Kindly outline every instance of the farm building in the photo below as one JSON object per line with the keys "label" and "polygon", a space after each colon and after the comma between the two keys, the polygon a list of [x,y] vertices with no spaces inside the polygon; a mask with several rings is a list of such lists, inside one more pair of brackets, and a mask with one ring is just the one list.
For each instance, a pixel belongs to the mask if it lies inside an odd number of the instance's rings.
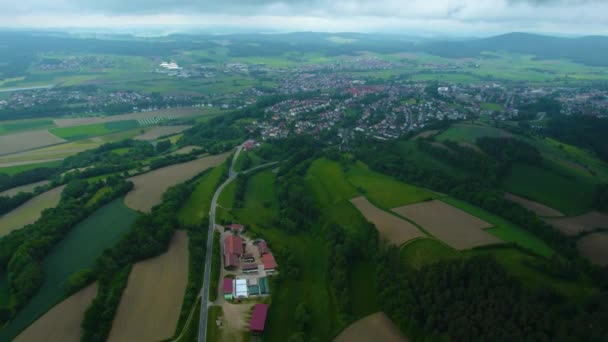
{"label": "farm building", "polygon": [[225,226],[225,229],[229,230],[233,232],[240,233],[244,231],[245,227],[244,225],[235,223],[233,223]]}
{"label": "farm building", "polygon": [[255,260],[255,258],[253,254],[251,253],[246,253],[242,256],[242,260],[245,262],[254,262]]}
{"label": "farm building", "polygon": [[255,142],[253,140],[249,140],[244,143],[243,148],[246,151],[248,151],[254,148],[255,146]]}
{"label": "farm building", "polygon": [[269,290],[268,281],[266,277],[261,277],[259,278],[250,278],[248,281],[248,292],[250,296],[260,295],[264,295],[269,294]]}
{"label": "farm building", "polygon": [[233,291],[234,293],[234,280],[230,278],[224,278],[223,283],[224,294],[224,298],[227,300],[232,300],[234,296]]}
{"label": "farm building", "polygon": [[239,299],[242,298],[248,298],[248,288],[247,279],[242,278],[238,278],[234,280],[235,298]]}
{"label": "farm building", "polygon": [[266,242],[263,240],[261,240],[257,242],[258,250],[259,248],[260,255],[262,255],[266,254],[270,252]]}
{"label": "farm building", "polygon": [[258,271],[258,265],[256,264],[244,264],[242,268],[243,273],[257,273]]}
{"label": "farm building", "polygon": [[228,235],[224,241],[224,268],[231,270],[236,269],[239,265],[239,259],[243,253],[243,241],[241,237],[238,236]]}
{"label": "farm building", "polygon": [[256,304],[254,307],[250,324],[250,331],[256,334],[260,334],[264,332],[266,319],[268,310],[268,304]]}
{"label": "farm building", "polygon": [[277,265],[277,264],[272,253],[267,253],[262,256],[262,258],[264,266],[264,270],[268,273],[270,273],[276,269]]}

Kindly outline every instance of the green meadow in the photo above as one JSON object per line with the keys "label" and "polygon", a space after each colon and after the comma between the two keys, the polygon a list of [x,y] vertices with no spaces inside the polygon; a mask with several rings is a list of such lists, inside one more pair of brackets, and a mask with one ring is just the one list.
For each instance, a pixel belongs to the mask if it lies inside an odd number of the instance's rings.
{"label": "green meadow", "polygon": [[133,129],[138,128],[140,124],[135,120],[129,120],[125,121],[119,121],[88,125],[69,127],[64,127],[52,129],[49,131],[53,134],[61,138],[68,140],[78,140],[90,138]]}
{"label": "green meadow", "polygon": [[0,135],[4,134],[8,134],[37,129],[45,129],[55,127],[53,120],[49,119],[35,119],[31,120],[25,120],[9,121],[0,123]]}
{"label": "green meadow", "polygon": [[0,330],[0,340],[9,340],[15,336],[60,301],[65,298],[68,278],[74,273],[93,266],[96,260],[104,250],[116,244],[129,229],[137,216],[136,212],[128,208],[122,203],[122,199],[117,199],[98,210],[73,228],[70,232],[52,251],[43,261],[43,267],[46,275],[45,282],[38,292],[7,326]]}
{"label": "green meadow", "polygon": [[492,127],[469,124],[458,124],[451,127],[437,136],[436,139],[440,141],[450,140],[460,142],[466,142],[474,144],[479,137],[500,137],[509,136],[509,133],[500,129]]}
{"label": "green meadow", "polygon": [[190,225],[201,223],[202,219],[209,214],[211,201],[216,188],[225,170],[224,166],[219,166],[207,172],[197,183],[195,189],[186,203],[183,205],[178,214],[178,218],[182,223]]}
{"label": "green meadow", "polygon": [[53,167],[58,166],[63,162],[60,160],[56,161],[38,163],[23,165],[4,167],[0,168],[0,173],[4,173],[9,175],[13,175],[21,172],[38,168],[45,167]]}

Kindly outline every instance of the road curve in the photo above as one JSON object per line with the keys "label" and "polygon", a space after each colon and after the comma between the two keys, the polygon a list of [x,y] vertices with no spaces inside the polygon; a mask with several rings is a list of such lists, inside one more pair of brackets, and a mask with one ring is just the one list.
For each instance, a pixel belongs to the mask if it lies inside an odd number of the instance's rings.
{"label": "road curve", "polygon": [[217,201],[223,189],[235,179],[239,175],[234,169],[236,162],[245,144],[243,142],[237,149],[233,157],[229,170],[229,177],[215,192],[211,203],[209,217],[209,225],[206,250],[203,285],[201,289],[201,308],[199,324],[199,332],[198,341],[202,342],[206,341],[207,316],[209,303],[209,294],[210,278],[213,238],[213,234],[215,226],[215,216],[217,205]]}

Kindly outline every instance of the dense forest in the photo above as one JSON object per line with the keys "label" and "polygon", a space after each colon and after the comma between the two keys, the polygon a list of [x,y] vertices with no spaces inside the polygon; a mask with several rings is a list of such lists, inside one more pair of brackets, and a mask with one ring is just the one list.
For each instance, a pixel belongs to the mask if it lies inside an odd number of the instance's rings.
{"label": "dense forest", "polygon": [[608,316],[608,295],[604,293],[589,299],[582,306],[575,306],[549,288],[532,290],[523,286],[518,280],[511,278],[492,256],[479,256],[442,262],[427,266],[417,271],[405,269],[400,263],[398,249],[390,248],[381,253],[378,259],[378,283],[382,284],[379,295],[382,309],[414,340],[435,341],[575,341],[604,341],[608,333],[608,327],[604,324]]}
{"label": "dense forest", "polygon": [[608,141],[606,138],[606,132],[608,132],[608,120],[592,116],[558,116],[551,119],[548,123],[545,129],[545,133],[549,136],[553,137],[558,140],[590,150],[596,153],[598,157],[604,161],[608,162]]}

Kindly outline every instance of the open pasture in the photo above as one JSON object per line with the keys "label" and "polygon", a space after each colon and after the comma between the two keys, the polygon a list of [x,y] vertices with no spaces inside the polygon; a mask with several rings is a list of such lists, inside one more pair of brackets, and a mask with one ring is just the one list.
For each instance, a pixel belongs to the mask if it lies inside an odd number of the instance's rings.
{"label": "open pasture", "polygon": [[134,185],[134,189],[128,193],[125,199],[125,204],[131,208],[137,210],[144,212],[148,212],[156,205],[161,203],[163,193],[170,187],[190,179],[209,168],[217,166],[224,162],[230,153],[223,153],[225,154],[211,156],[198,159],[189,162],[173,165],[155,170],[141,175],[130,178]]}
{"label": "open pasture", "polygon": [[63,139],[70,140],[78,140],[96,137],[131,129],[138,128],[140,124],[135,120],[127,120],[123,121],[119,121],[95,124],[78,126],[64,127],[55,128],[50,130],[51,133]]}
{"label": "open pasture", "polygon": [[580,254],[590,260],[595,264],[602,266],[608,265],[608,232],[599,232],[584,236],[577,241],[577,248]]}
{"label": "open pasture", "polygon": [[460,142],[468,142],[474,144],[478,138],[485,137],[509,137],[513,135],[503,130],[493,127],[470,124],[456,124],[451,127],[436,137],[440,141],[450,140]]}
{"label": "open pasture", "polygon": [[526,199],[510,193],[506,193],[505,198],[509,200],[519,204],[525,208],[533,212],[537,215],[541,217],[559,217],[564,216],[564,214],[550,207],[540,203]]}
{"label": "open pasture", "polygon": [[435,236],[449,245],[459,250],[469,249],[478,246],[503,242],[483,230],[489,228],[493,225],[441,201],[436,200],[432,201],[409,205],[393,209],[393,211],[402,216],[411,219]]}
{"label": "open pasture", "polygon": [[188,237],[186,231],[177,231],[174,236],[167,252],[157,257],[140,262],[135,264],[129,276],[127,287],[122,296],[111,330],[108,341],[154,341],[165,340],[173,336],[176,329],[182,303],[186,288],[188,275]]}
{"label": "open pasture", "polygon": [[374,341],[397,342],[402,342],[409,341],[407,337],[403,335],[397,326],[382,312],[378,312],[356,321],[350,325],[335,338],[333,342],[367,342]]}
{"label": "open pasture", "polygon": [[582,232],[586,232],[591,231],[597,228],[608,228],[608,215],[597,211],[592,211],[583,215],[571,217],[545,219],[546,222],[550,224],[564,234],[568,236],[575,236]]}
{"label": "open pasture", "polygon": [[205,215],[208,215],[212,198],[216,188],[224,172],[224,167],[216,167],[204,175],[198,182],[190,197],[180,209],[178,217],[182,223],[192,225],[200,223]]}
{"label": "open pasture", "polygon": [[595,188],[595,184],[589,180],[572,174],[548,164],[542,166],[536,166],[519,163],[515,163],[508,174],[502,182],[503,189],[511,193],[539,202],[567,215],[574,215],[584,213],[591,207]]}
{"label": "open pasture", "polygon": [[84,317],[85,312],[97,294],[98,284],[95,283],[69,297],[54,307],[31,325],[27,329],[17,336],[14,342],[47,341],[76,342],[80,341],[82,332],[81,323]]}
{"label": "open pasture", "polygon": [[205,114],[208,110],[199,108],[187,107],[175,108],[149,112],[140,112],[127,114],[107,116],[89,117],[66,118],[56,119],[53,122],[59,127],[67,127],[88,125],[112,122],[120,121],[135,120],[140,121],[140,124],[148,122],[148,120],[153,120],[157,123],[164,120],[200,115]]}
{"label": "open pasture", "polygon": [[365,217],[369,221],[375,225],[380,233],[380,235],[390,243],[399,246],[408,241],[417,238],[426,236],[416,226],[394,215],[376,207],[372,204],[364,197],[360,196],[351,200],[351,202]]}
{"label": "open pasture", "polygon": [[61,160],[52,160],[54,161],[41,162],[43,163],[37,162],[30,164],[23,165],[11,166],[6,167],[0,166],[0,172],[9,175],[14,175],[21,172],[38,168],[45,167],[53,167],[57,166],[61,164]]}
{"label": "open pasture", "polygon": [[0,155],[5,155],[29,150],[46,146],[58,144],[66,141],[54,135],[45,130],[38,130],[34,131],[5,135],[0,135]]}
{"label": "open pasture", "polygon": [[387,209],[395,207],[419,202],[439,197],[438,194],[427,189],[414,186],[404,183],[386,175],[371,170],[364,164],[359,162],[354,166],[349,168],[347,174],[347,180],[359,189],[362,189],[369,200],[380,207]]}
{"label": "open pasture", "polygon": [[155,140],[159,138],[179,133],[192,127],[193,126],[181,125],[179,126],[163,126],[154,128],[136,137],[135,136],[135,140],[139,140],[148,141]]}
{"label": "open pasture", "polygon": [[11,121],[0,123],[0,135],[9,134],[26,131],[43,129],[50,128],[54,127],[53,121],[49,119],[28,119],[24,120],[19,120]]}
{"label": "open pasture", "polygon": [[46,277],[42,286],[36,294],[7,326],[5,330],[0,330],[0,341],[10,340],[59,302],[65,298],[66,288],[69,277],[76,272],[93,267],[97,259],[104,251],[117,243],[130,228],[137,215],[134,211],[127,208],[119,198],[98,210],[72,228],[68,235],[55,246],[51,252],[43,261],[43,267]]}
{"label": "open pasture", "polygon": [[0,217],[0,237],[7,235],[12,231],[33,223],[40,218],[43,210],[54,207],[60,202],[61,194],[65,186],[61,186],[43,193],[33,198],[6,214]]}
{"label": "open pasture", "polygon": [[11,197],[21,192],[27,193],[32,192],[38,187],[44,186],[50,183],[50,181],[39,181],[41,182],[36,182],[13,188],[0,192],[0,197],[5,196]]}
{"label": "open pasture", "polygon": [[414,269],[420,269],[424,267],[443,260],[459,257],[460,255],[458,251],[438,240],[433,238],[420,238],[405,244],[400,251],[400,258],[403,265],[406,265]]}

